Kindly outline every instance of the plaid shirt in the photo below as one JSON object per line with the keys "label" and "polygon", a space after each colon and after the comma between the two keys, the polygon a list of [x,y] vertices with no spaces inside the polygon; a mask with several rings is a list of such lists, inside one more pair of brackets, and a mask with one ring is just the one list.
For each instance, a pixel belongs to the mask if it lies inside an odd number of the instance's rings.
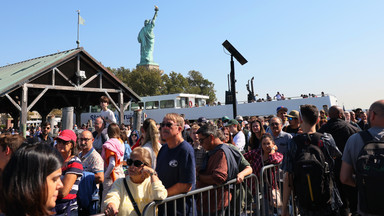
{"label": "plaid shirt", "polygon": [[[247,159],[251,165],[254,174],[256,174],[260,179],[260,174],[261,168],[265,165],[274,164],[278,164],[283,160],[283,156],[281,153],[277,152],[270,154],[269,155],[267,160],[263,161],[263,155],[262,150],[263,149],[260,148],[252,150],[251,151],[245,154],[244,155],[245,159]],[[273,185],[274,183],[274,171],[272,174],[272,179]],[[255,190],[255,185],[253,182],[253,190]],[[275,188],[275,185],[272,187]]]}

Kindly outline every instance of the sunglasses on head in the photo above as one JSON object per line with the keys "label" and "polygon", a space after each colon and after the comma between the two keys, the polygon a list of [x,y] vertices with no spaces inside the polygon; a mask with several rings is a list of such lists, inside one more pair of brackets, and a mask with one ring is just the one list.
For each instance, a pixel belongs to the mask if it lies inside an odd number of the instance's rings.
{"label": "sunglasses on head", "polygon": [[141,162],[143,161],[137,160],[128,159],[127,161],[127,165],[130,166],[133,164],[133,165],[137,167],[142,167],[140,166],[145,165],[145,163]]}

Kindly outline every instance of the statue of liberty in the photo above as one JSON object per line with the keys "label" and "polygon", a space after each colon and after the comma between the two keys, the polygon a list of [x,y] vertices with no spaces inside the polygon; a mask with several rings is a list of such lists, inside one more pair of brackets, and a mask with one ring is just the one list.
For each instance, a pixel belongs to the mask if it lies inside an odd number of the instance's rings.
{"label": "statue of liberty", "polygon": [[155,12],[154,16],[152,20],[145,20],[144,25],[144,26],[140,31],[138,35],[138,41],[141,45],[141,49],[140,51],[141,57],[140,62],[137,66],[146,65],[159,65],[153,62],[154,37],[153,29],[155,25],[155,21],[157,16],[157,13],[159,10],[157,6],[155,6]]}

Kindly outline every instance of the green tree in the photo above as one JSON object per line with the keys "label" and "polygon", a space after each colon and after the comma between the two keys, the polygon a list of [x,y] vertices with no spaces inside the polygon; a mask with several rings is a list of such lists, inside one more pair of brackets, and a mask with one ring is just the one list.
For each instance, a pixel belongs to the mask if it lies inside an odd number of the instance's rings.
{"label": "green tree", "polygon": [[209,98],[207,102],[208,103],[214,102],[216,100],[216,96],[214,88],[214,84],[208,80],[204,78],[200,72],[193,70],[192,70],[188,72],[188,77],[187,77],[189,89],[188,93],[205,95],[209,96]]}
{"label": "green tree", "polygon": [[114,73],[117,77],[118,78],[124,83],[127,84],[128,82],[128,74],[131,73],[130,69],[127,69],[123,67],[117,68],[116,69],[107,67],[107,69]]}
{"label": "green tree", "polygon": [[110,69],[120,80],[133,90],[140,96],[144,97],[145,96],[151,96],[158,95],[162,94],[161,89],[163,88],[163,84],[159,70],[151,70],[141,67],[131,70],[123,68],[125,67],[121,67],[116,69]]}
{"label": "green tree", "polygon": [[132,70],[122,67],[118,68],[107,68],[112,72],[124,83],[139,95],[143,97],[144,96],[153,96],[163,94],[185,93],[206,95],[209,96],[207,103],[210,103],[216,101],[216,96],[213,83],[203,77],[199,71],[192,70],[188,72],[188,76],[186,77],[179,73],[173,71],[167,75],[168,74],[162,74],[157,70],[151,70],[141,67]]}
{"label": "green tree", "polygon": [[142,67],[135,69],[130,73],[128,75],[127,81],[127,85],[131,88],[139,95],[144,97],[145,96],[150,96],[159,95],[161,94],[161,90],[163,87],[163,85],[160,72],[157,70],[149,70]]}
{"label": "green tree", "polygon": [[163,84],[164,82],[164,87],[163,94],[185,93],[189,93],[188,90],[188,81],[182,74],[178,73],[172,71],[169,75],[165,74],[162,76]]}

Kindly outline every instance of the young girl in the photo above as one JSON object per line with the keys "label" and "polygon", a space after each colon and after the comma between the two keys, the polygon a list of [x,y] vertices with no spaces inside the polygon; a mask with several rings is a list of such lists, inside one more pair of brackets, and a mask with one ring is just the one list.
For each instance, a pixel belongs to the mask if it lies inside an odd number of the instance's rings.
{"label": "young girl", "polygon": [[120,138],[120,131],[119,126],[115,123],[113,123],[108,126],[108,136],[110,139],[103,144],[102,149],[102,155],[101,155],[104,160],[105,171],[104,174],[105,178],[103,184],[103,189],[102,202],[112,185],[114,181],[125,176],[122,165],[123,165],[123,161],[125,149],[124,148],[124,144]]}

